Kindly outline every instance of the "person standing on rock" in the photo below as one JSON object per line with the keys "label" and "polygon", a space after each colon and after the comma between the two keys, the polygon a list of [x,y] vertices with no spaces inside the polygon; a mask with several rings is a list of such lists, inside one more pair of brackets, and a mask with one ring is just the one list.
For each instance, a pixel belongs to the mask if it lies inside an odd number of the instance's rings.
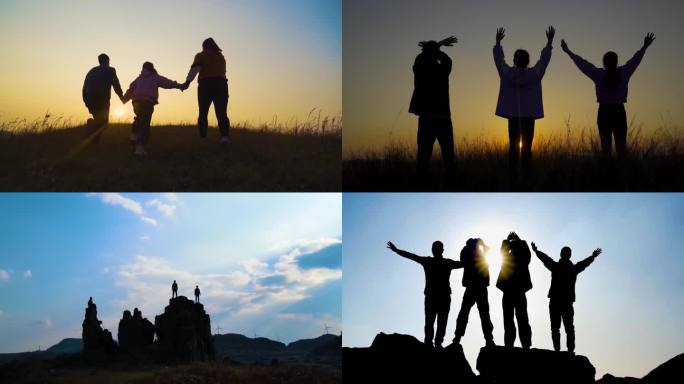
{"label": "person standing on rock", "polygon": [[524,349],[529,349],[531,345],[531,329],[528,318],[526,294],[532,287],[529,268],[531,253],[526,241],[520,239],[516,232],[511,232],[501,245],[502,263],[496,286],[504,293],[502,301],[504,321],[504,343],[506,347],[513,347],[516,336],[516,329],[514,315],[518,323],[521,344]]}
{"label": "person standing on rock", "polygon": [[442,242],[436,240],[432,246],[432,251],[433,257],[428,257],[418,256],[409,252],[399,249],[391,242],[387,242],[387,247],[394,252],[401,256],[421,264],[424,269],[425,277],[425,322],[424,331],[425,333],[424,344],[433,346],[434,325],[435,319],[437,322],[437,330],[434,340],[434,347],[441,348],[446,329],[451,301],[451,290],[449,280],[452,269],[462,268],[462,263],[454,260],[443,257],[444,248]]}
{"label": "person standing on rock", "polygon": [[489,248],[482,239],[471,238],[467,240],[466,244],[461,252],[460,257],[464,270],[462,285],[466,288],[464,294],[461,307],[457,319],[455,337],[453,342],[459,344],[462,337],[465,333],[470,311],[473,305],[477,305],[485,340],[487,346],[493,346],[493,326],[489,314],[488,294],[487,289],[490,283],[489,274],[489,267],[486,260],[485,255]]}
{"label": "person standing on rock", "polygon": [[177,297],[178,286],[175,280],[174,279],[172,286],[172,298]]}
{"label": "person standing on rock", "polygon": [[589,266],[602,251],[600,247],[594,250],[591,256],[575,264],[570,261],[571,253],[571,249],[566,246],[562,248],[559,261],[555,261],[538,249],[534,241],[531,246],[537,256],[542,262],[546,268],[552,272],[552,277],[550,289],[548,294],[549,300],[549,307],[553,346],[555,351],[560,351],[560,324],[562,319],[566,334],[568,351],[574,353],[575,346],[574,319],[574,311],[573,304],[575,300],[575,286],[577,275]]}
{"label": "person standing on rock", "polygon": [[88,307],[92,307],[94,304],[91,296],[88,301]]}
{"label": "person standing on rock", "polygon": [[196,287],[194,291],[195,298],[195,302],[198,303],[199,303],[200,291],[199,287],[196,284]]}

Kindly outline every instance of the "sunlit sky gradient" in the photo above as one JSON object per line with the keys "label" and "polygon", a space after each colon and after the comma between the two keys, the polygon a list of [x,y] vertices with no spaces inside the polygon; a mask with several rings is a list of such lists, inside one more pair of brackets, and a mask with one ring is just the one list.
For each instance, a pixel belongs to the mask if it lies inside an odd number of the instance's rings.
{"label": "sunlit sky gradient", "polygon": [[580,72],[560,48],[560,39],[565,38],[571,49],[597,65],[601,65],[602,55],[609,50],[617,51],[621,65],[640,48],[646,33],[653,30],[657,37],[631,81],[627,106],[628,116],[651,131],[661,125],[661,117],[671,126],[682,127],[684,120],[684,71],[684,53],[682,49],[684,2],[673,0],[642,1],[638,0],[577,1],[557,0],[544,1],[410,0],[344,0],[343,5],[343,63],[344,81],[343,98],[345,121],[342,147],[345,156],[372,148],[381,148],[391,139],[414,143],[418,117],[407,112],[413,86],[412,64],[419,51],[418,41],[443,38],[453,34],[459,38],[459,43],[444,50],[453,58],[453,70],[450,78],[451,108],[456,140],[484,136],[498,140],[507,139],[506,120],[494,116],[499,81],[492,57],[496,27],[506,27],[506,37],[502,43],[508,62],[512,62],[513,51],[518,48],[526,48],[535,63],[546,40],[543,30],[552,24],[557,30],[552,59],[543,81],[545,118],[537,122],[537,135],[565,133],[564,119],[571,115],[571,126],[577,131],[586,126],[594,134],[597,108],[593,83]]}
{"label": "sunlit sky gradient", "polygon": [[[204,1],[174,0],[123,1],[81,0],[58,1],[48,0],[3,0],[0,4],[0,100],[0,121],[21,118],[32,119],[42,117],[45,112],[72,118],[76,121],[88,117],[81,99],[81,88],[87,71],[97,64],[98,53],[107,52],[125,90],[139,73],[144,61],[151,61],[162,75],[182,82],[203,40],[211,35],[223,50],[227,60],[230,97],[229,116],[233,122],[271,122],[275,116],[281,123],[290,119],[304,120],[313,108],[320,108],[324,116],[335,116],[341,114],[341,0],[208,0]],[[175,90],[160,90],[160,104],[155,111],[153,123],[176,122],[195,122],[197,118],[196,81],[185,93]],[[122,105],[113,94],[112,117],[117,120],[116,112]],[[124,106],[124,120],[132,119],[132,106]]]}
{"label": "sunlit sky gradient", "polygon": [[[595,248],[602,247],[605,252],[578,277],[576,286],[575,321],[578,354],[586,355],[596,367],[598,379],[607,373],[640,377],[667,360],[684,351],[684,336],[680,330],[683,317],[684,261],[680,244],[683,231],[684,198],[676,194],[344,194],[343,306],[344,346],[368,346],[378,332],[411,334],[422,341],[424,320],[423,302],[424,274],[420,265],[386,250],[386,241],[391,240],[400,248],[428,257],[433,240],[444,241],[445,257],[457,259],[468,237],[481,237],[490,246],[491,274],[494,283],[499,271],[501,241],[513,230],[529,242],[535,241],[540,249],[557,261],[562,246],[572,247],[572,259],[576,262],[590,255]],[[534,255],[530,265],[533,288],[527,294],[533,347],[552,349],[547,294],[550,284],[550,273]],[[477,310],[472,309],[463,343],[466,356],[474,369],[479,349],[484,343]],[[462,270],[457,270],[451,275],[452,301],[445,341],[451,342],[464,289],[461,285]],[[495,342],[503,345],[502,292],[490,285],[488,292]]]}
{"label": "sunlit sky gradient", "polygon": [[180,294],[192,299],[195,284],[199,284],[202,292],[201,300],[211,317],[212,333],[220,325],[222,333],[237,332],[251,337],[255,334],[285,342],[322,335],[326,323],[336,335],[341,331],[341,194],[38,194],[7,194],[0,196],[0,231],[3,239],[0,246],[0,353],[44,349],[67,337],[81,337],[81,326],[88,297],[92,296],[98,307],[98,316],[115,337],[123,310],[138,307],[151,322],[161,312],[171,296],[171,282],[177,279]]}

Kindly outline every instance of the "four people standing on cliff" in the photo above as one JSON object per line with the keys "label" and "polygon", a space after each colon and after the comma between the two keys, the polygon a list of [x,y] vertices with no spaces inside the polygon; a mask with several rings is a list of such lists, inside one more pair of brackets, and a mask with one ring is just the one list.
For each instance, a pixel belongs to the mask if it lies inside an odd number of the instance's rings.
{"label": "four people standing on cliff", "polygon": [[[450,275],[452,270],[464,268],[462,282],[465,289],[461,306],[456,323],[456,334],[453,342],[459,345],[467,325],[469,313],[473,305],[477,304],[486,346],[494,346],[493,333],[493,326],[490,319],[487,289],[489,282],[489,265],[486,255],[489,249],[482,239],[470,238],[462,250],[459,261],[444,257],[444,247],[441,241],[435,241],[432,246],[432,257],[419,256],[398,248],[391,242],[386,243],[389,249],[401,256],[418,263],[423,267],[425,276],[425,307],[424,343],[433,347],[433,335],[435,348],[442,348],[451,301]],[[504,346],[513,347],[516,336],[516,320],[523,349],[531,348],[531,329],[528,318],[526,292],[532,288],[529,267],[531,253],[527,242],[521,239],[514,231],[502,242],[501,251],[502,262],[496,285],[503,293]],[[549,291],[549,305],[553,344],[556,351],[560,351],[560,323],[562,319],[566,331],[568,352],[573,353],[575,348],[573,318],[573,303],[575,299],[575,283],[578,274],[588,267],[601,252],[600,248],[596,249],[589,258],[574,264],[570,261],[571,251],[569,247],[563,247],[560,260],[556,262],[542,252],[532,242],[532,248],[545,267],[552,272],[551,287]],[[434,335],[434,325],[437,320],[437,331]]]}

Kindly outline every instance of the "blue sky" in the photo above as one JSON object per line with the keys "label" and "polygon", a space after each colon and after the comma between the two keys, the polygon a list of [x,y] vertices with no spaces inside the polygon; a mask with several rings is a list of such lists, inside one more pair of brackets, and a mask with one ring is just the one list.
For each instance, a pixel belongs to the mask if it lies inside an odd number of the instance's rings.
{"label": "blue sky", "polygon": [[222,333],[232,332],[276,338],[285,342],[321,335],[326,323],[336,334],[341,330],[341,194],[2,194],[0,198],[0,231],[3,235],[0,250],[0,352],[16,352],[48,347],[66,337],[80,337],[84,308],[90,295],[98,305],[99,317],[115,336],[122,310],[137,307],[152,321],[168,302],[172,279],[179,281],[179,295],[191,296],[196,283],[202,290],[202,301],[211,316],[213,331],[220,325]]}
{"label": "blue sky", "polygon": [[[444,241],[445,257],[456,258],[468,237],[482,237],[491,248],[490,271],[494,279],[498,276],[500,257],[498,248],[508,232],[514,230],[524,239],[536,242],[540,249],[557,260],[562,246],[571,246],[575,262],[589,256],[594,248],[601,247],[605,251],[578,279],[576,287],[575,324],[577,339],[577,353],[588,356],[597,369],[597,379],[605,373],[640,377],[667,360],[684,351],[684,335],[680,332],[684,309],[682,303],[684,260],[679,242],[684,231],[684,195],[677,194],[344,194],[343,308],[344,346],[368,346],[378,332],[412,334],[422,341],[424,276],[421,266],[386,250],[385,242],[391,240],[400,248],[428,257],[433,240]],[[547,296],[551,275],[534,256],[529,269],[534,287],[527,295],[533,347],[552,349]],[[478,350],[484,343],[477,313],[473,308],[463,343],[466,355],[474,369]],[[453,292],[446,339],[451,342],[455,328],[455,321],[464,290],[460,283],[462,272],[457,270],[450,279]],[[500,290],[490,285],[489,298],[495,341],[503,345],[503,326]]]}

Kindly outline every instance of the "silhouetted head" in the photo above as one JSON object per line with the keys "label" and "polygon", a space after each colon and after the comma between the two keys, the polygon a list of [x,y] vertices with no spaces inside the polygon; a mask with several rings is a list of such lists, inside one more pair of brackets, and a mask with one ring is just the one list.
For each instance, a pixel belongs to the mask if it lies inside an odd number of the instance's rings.
{"label": "silhouetted head", "polygon": [[207,50],[216,52],[220,52],[222,51],[213,38],[212,39],[211,37],[204,40],[202,46],[203,50]]}
{"label": "silhouetted head", "polygon": [[439,43],[433,40],[428,41],[424,42],[421,45],[423,53],[424,52],[433,53],[439,51],[440,47]]}
{"label": "silhouetted head", "polygon": [[[143,69],[151,72],[156,74],[157,72],[155,68],[154,67],[153,63],[149,62],[145,62],[143,65]],[[174,281],[175,283],[175,280]]]}
{"label": "silhouetted head", "polygon": [[515,51],[514,56],[514,65],[520,68],[527,68],[529,64],[530,60],[529,58],[529,54],[526,50],[520,49],[519,49]]}
{"label": "silhouetted head", "polygon": [[176,280],[174,280],[173,283],[176,283]]}
{"label": "silhouetted head", "polygon": [[109,56],[103,53],[98,56],[98,61],[100,65],[105,66],[109,66],[110,58],[109,60]]}
{"label": "silhouetted head", "polygon": [[571,256],[571,251],[570,247],[566,246],[561,249],[560,257],[565,260],[569,260]]}
{"label": "silhouetted head", "polygon": [[432,245],[432,252],[433,256],[439,258],[443,257],[443,253],[444,249],[443,244],[441,241],[434,241]]}
{"label": "silhouetted head", "polygon": [[615,69],[617,68],[618,60],[618,55],[614,52],[613,51],[609,51],[604,54],[603,59],[603,63],[604,69],[608,70]]}
{"label": "silhouetted head", "polygon": [[507,240],[510,241],[521,240],[515,232],[512,232],[508,234]]}
{"label": "silhouetted head", "polygon": [[198,285],[196,285],[196,288],[198,288]]}

